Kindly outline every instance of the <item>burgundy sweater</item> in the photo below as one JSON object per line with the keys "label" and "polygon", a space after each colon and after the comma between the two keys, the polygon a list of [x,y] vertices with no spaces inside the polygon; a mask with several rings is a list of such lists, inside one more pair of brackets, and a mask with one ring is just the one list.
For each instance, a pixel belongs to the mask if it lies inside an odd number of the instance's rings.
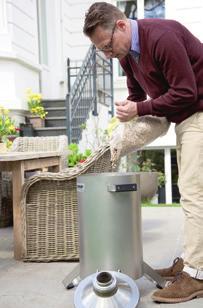
{"label": "burgundy sweater", "polygon": [[[182,25],[176,21],[159,19],[144,19],[138,21],[139,40],[140,48],[140,55],[138,63],[135,60],[132,55],[129,54],[119,61],[126,74],[129,93],[128,99],[137,102],[138,114],[140,116],[149,114],[159,116],[165,116],[171,122],[179,123],[194,113],[203,110],[203,44]],[[146,94],[151,98],[146,101]]]}

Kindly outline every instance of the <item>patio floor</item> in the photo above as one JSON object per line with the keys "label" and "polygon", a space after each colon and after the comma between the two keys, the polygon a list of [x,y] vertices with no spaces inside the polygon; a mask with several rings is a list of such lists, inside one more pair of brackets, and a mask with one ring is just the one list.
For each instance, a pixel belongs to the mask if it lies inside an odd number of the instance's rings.
{"label": "patio floor", "polygon": [[[66,290],[61,283],[65,276],[74,268],[75,263],[60,262],[48,263],[25,263],[13,260],[12,228],[4,228],[0,230],[0,308],[74,308],[73,301],[74,290]],[[143,226],[143,241],[144,261],[153,267],[157,267],[168,266],[176,256],[180,255],[183,229],[183,220],[181,208],[172,208],[166,207],[164,208],[157,207],[153,208],[142,208]],[[159,304],[152,302],[150,295],[156,288],[154,284],[146,278],[143,277],[136,281],[141,295],[139,308],[151,308],[155,307],[159,308],[170,306],[167,304]],[[181,307],[203,307],[203,298],[201,299],[195,299],[189,302],[171,305],[172,308]]]}

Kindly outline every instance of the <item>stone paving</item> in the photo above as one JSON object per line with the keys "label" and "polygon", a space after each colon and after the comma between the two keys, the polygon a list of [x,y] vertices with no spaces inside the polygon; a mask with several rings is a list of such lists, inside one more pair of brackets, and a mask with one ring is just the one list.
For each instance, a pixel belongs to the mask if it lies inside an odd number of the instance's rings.
{"label": "stone paving", "polygon": [[[64,278],[74,267],[75,263],[60,262],[46,263],[26,263],[13,260],[12,228],[4,228],[0,230],[0,308],[74,308],[73,302],[74,290],[66,290],[61,283]],[[181,253],[183,226],[183,220],[181,208],[158,207],[152,208],[142,208],[143,234],[143,243],[144,261],[148,263],[151,267],[160,267],[167,266],[172,263],[173,259]],[[183,308],[203,307],[203,298],[193,300],[189,302],[177,304],[160,304],[154,303],[151,299],[151,294],[156,288],[154,284],[146,278],[143,277],[136,281],[141,295],[140,302],[137,308],[161,308],[169,306],[175,308],[179,307]]]}

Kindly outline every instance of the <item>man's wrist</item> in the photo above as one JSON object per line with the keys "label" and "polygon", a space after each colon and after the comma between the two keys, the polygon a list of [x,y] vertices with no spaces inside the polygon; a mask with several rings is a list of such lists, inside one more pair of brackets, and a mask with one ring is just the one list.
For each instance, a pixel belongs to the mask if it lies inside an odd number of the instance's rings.
{"label": "man's wrist", "polygon": [[144,101],[138,102],[136,103],[137,107],[136,105],[137,111],[137,115],[142,116],[149,114],[151,115],[152,113],[152,103],[151,101],[153,100],[146,100],[148,101]]}

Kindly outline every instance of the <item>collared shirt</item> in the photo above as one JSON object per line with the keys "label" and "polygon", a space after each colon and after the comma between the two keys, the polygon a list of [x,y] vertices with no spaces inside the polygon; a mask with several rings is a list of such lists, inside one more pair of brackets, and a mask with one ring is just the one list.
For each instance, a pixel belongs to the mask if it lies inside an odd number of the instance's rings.
{"label": "collared shirt", "polygon": [[139,57],[140,51],[139,38],[138,29],[138,25],[136,20],[131,20],[130,18],[131,28],[131,46],[130,53],[135,57]]}

